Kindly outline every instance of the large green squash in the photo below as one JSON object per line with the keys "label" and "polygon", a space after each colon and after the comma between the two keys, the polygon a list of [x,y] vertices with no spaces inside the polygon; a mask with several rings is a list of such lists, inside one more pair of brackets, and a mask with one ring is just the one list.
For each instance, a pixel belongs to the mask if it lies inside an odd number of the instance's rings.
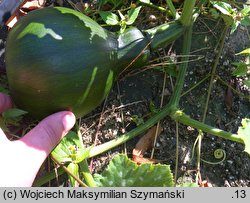
{"label": "large green squash", "polygon": [[57,7],[55,8],[45,8],[31,12],[20,20],[9,33],[6,46],[6,63],[7,75],[12,98],[18,107],[29,112],[34,117],[40,119],[52,113],[63,110],[71,110],[78,117],[85,115],[98,106],[109,92],[114,81],[123,70],[127,68],[134,68],[142,66],[147,62],[150,55],[150,49],[156,49],[169,43],[178,37],[183,33],[184,29],[178,22],[168,25],[163,25],[156,29],[153,29],[142,32],[136,28],[130,28],[120,35],[116,35],[104,29],[93,20],[79,12],[67,8]]}

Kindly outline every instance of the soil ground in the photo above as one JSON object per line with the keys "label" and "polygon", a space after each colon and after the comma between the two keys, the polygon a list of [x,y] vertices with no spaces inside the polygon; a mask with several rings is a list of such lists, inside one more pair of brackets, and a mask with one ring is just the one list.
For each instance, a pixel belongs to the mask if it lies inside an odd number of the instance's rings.
{"label": "soil ground", "polygon": [[[152,54],[152,60],[148,67],[130,72],[119,79],[103,104],[88,115],[80,120],[84,143],[87,147],[93,144],[96,136],[96,144],[101,144],[135,128],[137,124],[144,121],[151,116],[154,110],[160,108],[161,94],[165,95],[163,105],[167,104],[173,89],[173,85],[175,81],[174,70],[178,68],[178,63],[180,56],[180,49],[183,40],[179,40],[172,46],[161,50],[157,53]],[[248,100],[235,92],[231,92],[227,85],[228,83],[244,95],[249,95],[249,90],[242,83],[241,79],[233,77],[231,73],[234,69],[233,62],[245,59],[234,54],[250,46],[247,28],[240,27],[233,35],[227,34],[223,50],[216,71],[217,78],[214,82],[205,123],[231,132],[236,133],[242,118],[250,118],[250,105]],[[200,17],[194,25],[192,48],[193,61],[189,63],[189,67],[185,82],[184,94],[181,99],[180,107],[185,113],[198,120],[202,120],[207,94],[210,77],[191,91],[188,90],[208,75],[213,66],[217,52],[215,50],[223,28],[222,22],[204,17]],[[206,134],[203,135],[201,157],[205,161],[201,161],[201,176],[203,180],[207,180],[214,186],[250,186],[250,156],[244,152],[244,145]],[[160,122],[163,129],[157,140],[154,154],[154,158],[170,165],[173,173],[176,165],[176,146],[179,150],[178,159],[178,182],[194,182],[196,171],[196,153],[192,152],[198,132],[190,127],[179,124],[179,139],[177,147],[176,133],[176,123],[168,117]],[[94,172],[101,172],[115,154],[120,153],[127,153],[131,158],[133,149],[141,135],[125,144],[94,158],[92,164]],[[4,64],[4,46],[7,30],[1,30],[0,37],[0,86],[7,87]],[[224,161],[215,159],[213,154],[216,149],[221,149],[225,151]],[[165,74],[162,70],[165,66],[173,68],[172,75],[167,74],[165,88],[163,85]],[[150,150],[144,156],[150,158]],[[172,59],[171,67],[163,64],[170,63]],[[207,162],[220,162],[218,165]],[[157,63],[161,63],[157,67],[153,65]],[[144,18],[150,18],[147,14]],[[22,127],[27,128],[26,124]],[[138,26],[146,26],[142,24]]]}

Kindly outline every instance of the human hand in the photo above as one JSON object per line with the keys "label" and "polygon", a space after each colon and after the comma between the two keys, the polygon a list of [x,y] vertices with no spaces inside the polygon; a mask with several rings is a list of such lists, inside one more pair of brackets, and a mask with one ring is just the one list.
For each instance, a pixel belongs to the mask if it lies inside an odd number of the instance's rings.
{"label": "human hand", "polygon": [[[0,127],[0,186],[9,186],[14,187],[20,186],[25,187],[32,186],[32,184],[40,167],[44,161],[51,151],[75,124],[75,117],[72,112],[66,111],[62,111],[49,116],[43,120],[33,129],[20,139],[16,141],[9,141],[4,133]],[[12,107],[12,103],[10,97],[4,94],[0,93],[0,113]]]}

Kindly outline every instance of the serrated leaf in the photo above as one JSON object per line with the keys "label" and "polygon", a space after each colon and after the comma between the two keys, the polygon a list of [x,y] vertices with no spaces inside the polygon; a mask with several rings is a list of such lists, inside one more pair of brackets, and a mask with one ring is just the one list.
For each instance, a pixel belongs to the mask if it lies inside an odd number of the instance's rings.
{"label": "serrated leaf", "polygon": [[232,75],[235,76],[245,76],[247,74],[248,68],[247,64],[243,63],[244,62],[239,62],[237,65],[236,69],[232,72]]}
{"label": "serrated leaf", "polygon": [[101,17],[107,25],[115,25],[119,24],[119,19],[117,15],[109,11],[101,11],[99,12]]}
{"label": "serrated leaf", "polygon": [[[78,164],[74,163],[69,163],[69,165],[67,167],[68,170],[77,177],[79,177],[79,168]],[[77,181],[73,177],[69,175],[69,179],[72,187],[74,187],[78,186],[77,183]]]}
{"label": "serrated leaf", "polygon": [[170,169],[170,165],[156,164],[144,164],[138,165],[133,162],[125,155],[119,154],[114,157],[111,161],[108,166],[101,175],[96,173],[94,176],[97,186],[102,187],[170,187],[174,185],[173,180],[173,176]]}
{"label": "serrated leaf", "polygon": [[126,21],[127,26],[128,25],[132,25],[134,23],[138,16],[141,8],[141,6],[139,7],[130,9],[127,14],[128,18]]}
{"label": "serrated leaf", "polygon": [[236,54],[237,55],[246,54],[250,54],[250,48],[248,48]]}
{"label": "serrated leaf", "polygon": [[57,146],[51,153],[54,158],[61,163],[69,162],[78,163],[84,160],[89,154],[91,147],[87,149],[84,149],[81,142],[76,132],[70,131],[61,141]]}
{"label": "serrated leaf", "polygon": [[22,116],[28,113],[28,112],[25,111],[20,109],[14,108],[10,109],[9,109],[3,112],[2,115],[4,119],[14,119]]}
{"label": "serrated leaf", "polygon": [[250,119],[246,118],[244,118],[241,123],[242,127],[241,125],[238,129],[238,132],[237,133],[239,137],[241,137],[245,145],[245,150],[243,150],[249,154],[250,154]]}

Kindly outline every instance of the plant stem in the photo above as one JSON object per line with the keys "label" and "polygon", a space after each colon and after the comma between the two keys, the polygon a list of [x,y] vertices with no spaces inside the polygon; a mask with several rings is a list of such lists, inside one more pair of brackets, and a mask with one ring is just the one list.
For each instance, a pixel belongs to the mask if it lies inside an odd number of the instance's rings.
{"label": "plant stem", "polygon": [[166,0],[166,2],[168,6],[172,16],[176,19],[180,17],[178,13],[177,13],[172,1],[173,0]]}
{"label": "plant stem", "polygon": [[56,168],[57,172],[55,172],[55,169],[52,171],[46,173],[45,175],[38,179],[34,181],[33,185],[31,186],[36,187],[40,187],[52,180],[56,178],[56,177],[61,175],[64,174],[65,171],[64,171],[62,167],[59,167],[57,170]]}
{"label": "plant stem", "polygon": [[139,3],[142,5],[153,8],[154,9],[158,10],[162,12],[166,12],[169,16],[171,14],[168,10],[160,6],[157,6],[152,3],[149,3],[139,0]]}
{"label": "plant stem", "polygon": [[182,54],[185,56],[183,58],[182,56],[182,61],[184,61],[184,63],[181,63],[179,72],[178,74],[176,83],[175,88],[170,100],[170,106],[177,107],[178,107],[184,83],[187,69],[188,65],[188,59],[189,59],[188,55],[190,52],[191,45],[192,31],[192,26],[190,26],[186,31],[184,34],[184,38]]}
{"label": "plant stem", "polygon": [[176,150],[175,165],[175,170],[174,181],[175,187],[177,183],[178,172],[178,168],[179,164],[178,166],[179,158],[179,147],[178,149],[179,145],[179,124],[177,120],[176,123]]}
{"label": "plant stem", "polygon": [[193,90],[200,85],[210,77],[210,74],[207,74],[205,77],[195,84],[190,88],[186,91],[181,94],[181,98],[182,97]]}
{"label": "plant stem", "polygon": [[185,125],[190,126],[194,128],[198,129],[209,134],[210,134],[226,139],[241,143],[244,143],[243,139],[236,134],[233,134],[229,132],[224,131],[220,129],[216,128],[213,127],[196,120],[191,118],[183,112],[179,110],[177,110],[170,116],[175,120]]}
{"label": "plant stem", "polygon": [[[79,163],[80,168],[80,172],[81,172],[86,182],[89,187],[95,187],[96,185],[93,177],[91,173],[90,172],[88,164],[87,159],[84,159],[83,161]],[[79,126],[76,126],[76,129],[78,136],[79,139],[81,144],[82,144],[82,148],[84,148],[83,143],[83,141]]]}
{"label": "plant stem", "polygon": [[181,15],[180,20],[183,26],[190,26],[192,23],[193,12],[196,1],[197,0],[188,0],[184,1],[184,3],[183,10]]}
{"label": "plant stem", "polygon": [[133,138],[144,132],[151,127],[157,123],[157,122],[165,117],[170,114],[171,110],[170,106],[168,105],[166,105],[161,111],[149,119],[143,124],[142,124],[136,128],[125,134],[121,136],[103,144],[96,146],[91,149],[90,150],[88,158],[93,157],[111,149],[119,145],[124,143]]}
{"label": "plant stem", "polygon": [[79,163],[80,169],[80,171],[84,178],[86,182],[89,187],[96,187],[96,185],[93,177],[91,173],[90,172],[87,161],[87,159],[84,159],[83,161]]}
{"label": "plant stem", "polygon": [[71,176],[78,182],[80,186],[85,187],[89,187],[83,182],[81,181],[83,180],[81,180],[74,174],[69,170],[68,169],[68,168],[59,162],[56,158],[52,157],[52,159],[56,164],[60,165],[67,174]]}
{"label": "plant stem", "polygon": [[228,27],[226,26],[223,31],[221,35],[221,39],[219,48],[218,52],[216,56],[216,58],[211,71],[211,76],[208,90],[207,97],[204,110],[202,120],[202,122],[205,122],[207,112],[208,108],[208,104],[210,99],[211,91],[212,91],[213,83],[215,75],[216,69],[218,65],[221,54],[223,49],[226,36],[226,33],[228,29]]}

